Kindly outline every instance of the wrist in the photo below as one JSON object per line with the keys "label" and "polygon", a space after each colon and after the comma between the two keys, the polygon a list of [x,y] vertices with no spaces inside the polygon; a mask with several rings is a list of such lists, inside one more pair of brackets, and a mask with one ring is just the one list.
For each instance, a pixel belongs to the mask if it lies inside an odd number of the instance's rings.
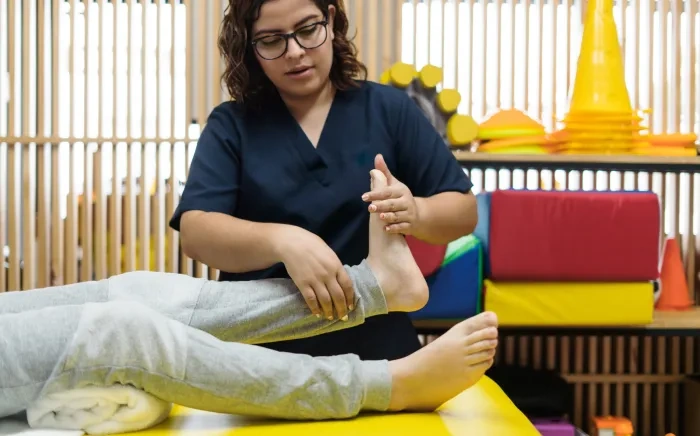
{"label": "wrist", "polygon": [[290,239],[290,232],[296,227],[294,226],[285,224],[269,223],[264,233],[266,236],[267,244],[276,262],[284,262],[285,254],[290,251],[286,248]]}
{"label": "wrist", "polygon": [[425,228],[428,221],[428,210],[425,198],[419,197],[414,197],[415,207],[415,217],[411,227],[413,228],[412,232],[414,236],[419,237],[425,233]]}

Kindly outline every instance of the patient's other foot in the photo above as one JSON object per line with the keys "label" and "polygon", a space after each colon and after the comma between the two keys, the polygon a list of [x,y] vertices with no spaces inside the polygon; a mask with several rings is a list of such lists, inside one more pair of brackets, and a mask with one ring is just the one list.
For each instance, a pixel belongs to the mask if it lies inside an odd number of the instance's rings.
{"label": "patient's other foot", "polygon": [[392,396],[389,411],[433,411],[449,400],[475,384],[492,364],[498,342],[497,317],[493,312],[484,312],[458,324],[436,340],[420,350],[407,357],[390,362],[390,368],[392,375]]}
{"label": "patient's other foot", "polygon": [[[384,229],[384,225],[377,214],[373,213],[370,215],[369,232],[369,254],[367,260],[384,294],[390,312],[410,312],[420,310],[428,302],[428,286],[407,244],[403,235],[387,233]],[[387,186],[386,176],[378,170],[370,171],[373,189]]]}

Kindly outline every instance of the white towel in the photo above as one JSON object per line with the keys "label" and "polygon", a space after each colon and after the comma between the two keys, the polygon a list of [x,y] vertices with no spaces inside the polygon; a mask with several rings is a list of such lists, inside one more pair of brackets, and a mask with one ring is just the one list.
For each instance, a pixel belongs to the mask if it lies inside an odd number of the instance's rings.
{"label": "white towel", "polygon": [[5,418],[0,420],[0,435],[3,436],[83,436],[85,433],[79,430],[75,431],[67,430],[56,430],[34,429],[30,428],[26,421],[27,420],[11,419]]}
{"label": "white towel", "polygon": [[30,428],[42,429],[81,430],[88,434],[104,434],[134,432],[155,426],[165,420],[169,415],[172,405],[134,387],[123,385],[114,385],[107,387],[89,387],[54,393],[40,399],[27,408],[27,417]]}
{"label": "white towel", "polygon": [[60,430],[38,429],[32,429],[27,422],[26,413],[25,411],[4,418],[0,418],[0,436],[81,436],[85,435],[85,432],[81,430]]}

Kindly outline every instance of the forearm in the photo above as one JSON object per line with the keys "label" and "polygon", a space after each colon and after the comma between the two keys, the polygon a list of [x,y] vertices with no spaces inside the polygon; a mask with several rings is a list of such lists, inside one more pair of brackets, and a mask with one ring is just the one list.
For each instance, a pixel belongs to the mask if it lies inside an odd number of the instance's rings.
{"label": "forearm", "polygon": [[411,235],[426,242],[436,244],[444,244],[448,243],[473,232],[476,226],[478,218],[476,198],[470,193],[466,194],[455,192],[445,192],[429,197],[415,198],[418,211],[418,218]]}
{"label": "forearm", "polygon": [[259,223],[240,219],[223,214],[213,212],[187,211],[182,217],[180,233],[183,250],[186,255],[209,266],[226,272],[239,273],[259,270],[267,268],[281,261],[278,252],[276,243],[278,234],[286,225],[271,223]]}

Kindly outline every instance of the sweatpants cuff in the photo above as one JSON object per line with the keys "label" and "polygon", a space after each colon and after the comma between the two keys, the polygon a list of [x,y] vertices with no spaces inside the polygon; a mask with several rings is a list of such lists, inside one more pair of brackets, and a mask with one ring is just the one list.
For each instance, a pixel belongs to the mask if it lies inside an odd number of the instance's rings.
{"label": "sweatpants cuff", "polygon": [[383,360],[377,361],[362,361],[361,364],[365,389],[365,395],[362,410],[383,412],[388,410],[391,398],[392,380],[388,361]]}
{"label": "sweatpants cuff", "polygon": [[358,265],[351,267],[346,267],[346,269],[356,285],[355,288],[357,305],[363,310],[365,319],[367,318],[379,315],[384,315],[388,313],[388,306],[383,292],[377,280],[366,259]]}

